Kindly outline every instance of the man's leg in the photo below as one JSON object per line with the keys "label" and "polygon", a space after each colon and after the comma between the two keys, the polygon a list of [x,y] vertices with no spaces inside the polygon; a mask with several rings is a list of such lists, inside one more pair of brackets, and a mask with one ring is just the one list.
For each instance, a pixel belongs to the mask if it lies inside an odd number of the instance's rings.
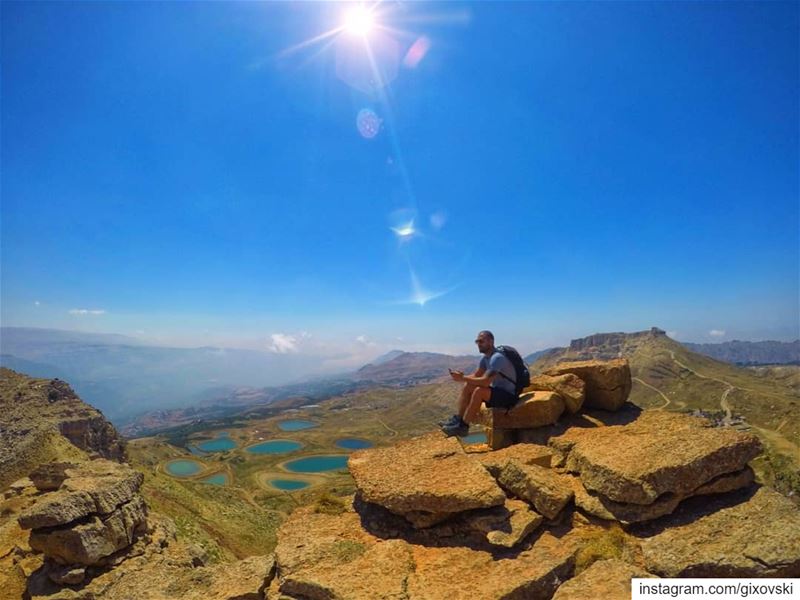
{"label": "man's leg", "polygon": [[479,417],[481,404],[489,400],[491,395],[491,391],[490,388],[484,387],[476,387],[473,392],[463,419],[469,424],[475,423],[479,421]]}
{"label": "man's leg", "polygon": [[467,382],[462,389],[459,400],[457,415],[463,420],[466,413],[474,392],[478,387],[475,385]]}

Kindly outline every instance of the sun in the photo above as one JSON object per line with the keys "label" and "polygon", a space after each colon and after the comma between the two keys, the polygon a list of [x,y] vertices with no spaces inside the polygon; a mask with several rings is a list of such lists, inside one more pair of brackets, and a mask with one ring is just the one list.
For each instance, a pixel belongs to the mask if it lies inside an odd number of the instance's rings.
{"label": "sun", "polygon": [[372,12],[363,6],[358,6],[348,11],[344,17],[344,30],[354,35],[367,36],[373,28],[375,24]]}

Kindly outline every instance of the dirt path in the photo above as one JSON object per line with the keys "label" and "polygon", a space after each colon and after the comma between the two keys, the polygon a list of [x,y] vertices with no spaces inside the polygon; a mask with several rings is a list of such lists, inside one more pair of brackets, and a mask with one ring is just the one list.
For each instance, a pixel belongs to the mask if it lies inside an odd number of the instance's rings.
{"label": "dirt path", "polygon": [[662,410],[666,408],[671,402],[671,401],[668,397],[655,387],[648,383],[637,377],[633,377],[632,379],[642,384],[658,393],[665,400],[664,404],[658,407],[649,410]]}
{"label": "dirt path", "polygon": [[[782,452],[785,452],[796,458],[800,453],[800,447],[783,436],[778,431],[759,427],[749,422],[748,423],[751,427],[759,432],[773,444],[775,448]],[[723,393],[720,402],[720,406],[725,412],[725,424],[731,423],[732,415],[731,408],[726,398],[732,390],[739,389],[756,392],[760,394],[760,392],[746,388],[740,388],[720,379],[705,376],[695,371],[675,358],[674,351],[670,351],[673,361],[686,370],[701,378],[716,381],[727,386],[727,388]]]}

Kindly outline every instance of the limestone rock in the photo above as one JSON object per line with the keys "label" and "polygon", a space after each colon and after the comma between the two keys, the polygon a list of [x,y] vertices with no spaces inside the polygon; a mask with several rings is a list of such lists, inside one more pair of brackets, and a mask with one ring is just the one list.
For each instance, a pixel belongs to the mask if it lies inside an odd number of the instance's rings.
{"label": "limestone rock", "polygon": [[522,394],[517,404],[508,412],[504,409],[483,409],[484,420],[491,428],[510,429],[522,429],[540,427],[555,423],[564,411],[565,405],[564,399],[558,393],[546,391],[535,391]]}
{"label": "limestone rock", "polygon": [[484,534],[489,544],[510,548],[515,547],[543,522],[543,517],[532,510],[526,502],[520,500],[508,499],[502,507],[496,507],[474,511],[471,515],[462,517],[466,522],[466,527]]}
{"label": "limestone rock", "polygon": [[569,477],[560,475],[549,469],[535,464],[529,465],[520,464],[517,460],[510,459],[499,473],[498,481],[502,487],[521,499],[529,501],[539,513],[550,519],[554,519],[573,497],[572,484]]}
{"label": "limestone rock", "polygon": [[555,593],[552,600],[584,600],[591,599],[614,600],[631,600],[631,578],[650,578],[654,576],[639,568],[617,559],[608,559],[595,562],[587,569],[578,575],[562,584]]}
{"label": "limestone rock", "polygon": [[558,376],[570,373],[578,377],[585,382],[585,406],[614,411],[619,409],[626,402],[632,387],[632,381],[630,367],[627,359],[615,359],[606,361],[594,360],[560,363],[545,371],[544,375]]}
{"label": "limestone rock", "polygon": [[752,485],[754,478],[754,474],[750,466],[742,470],[734,473],[721,475],[706,483],[686,495],[678,495],[670,493],[664,494],[652,503],[647,505],[615,502],[601,495],[587,491],[577,478],[574,481],[575,502],[578,507],[590,514],[608,520],[614,520],[626,523],[636,523],[654,519],[672,513],[680,502],[691,496],[706,495],[729,492]]}
{"label": "limestone rock", "polygon": [[742,497],[718,496],[707,499],[691,499],[682,504],[676,512],[653,523],[656,533],[648,537],[645,528],[642,549],[647,570],[663,577],[800,577],[800,509],[789,500],[771,489],[763,487]]}
{"label": "limestone rock", "polygon": [[115,429],[99,411],[80,400],[66,383],[57,379],[38,379],[29,377],[6,368],[0,368],[0,439],[0,490],[19,478],[28,474],[40,464],[54,460],[85,460],[87,455],[102,457],[117,461],[125,460],[126,455],[125,443]]}
{"label": "limestone rock", "polygon": [[90,517],[87,522],[81,522],[68,527],[35,529],[30,533],[30,547],[61,564],[71,564],[90,565],[97,564],[104,558],[131,545],[136,532],[143,530],[146,520],[146,507],[140,495],[103,518],[96,516]]}
{"label": "limestone rock", "polygon": [[441,516],[478,508],[484,508],[503,504],[505,496],[494,480],[479,463],[468,456],[457,440],[435,433],[406,441],[390,447],[364,450],[352,454],[349,459],[348,466],[361,496],[365,501],[375,503],[399,515],[427,513]]}
{"label": "limestone rock", "polygon": [[586,384],[581,378],[572,373],[564,373],[566,374],[556,376],[543,374],[532,377],[530,386],[524,390],[525,392],[532,391],[551,391],[555,392],[564,399],[567,411],[573,414],[577,413],[581,408],[585,399],[585,392]]}
{"label": "limestone rock", "polygon": [[545,445],[521,443],[499,450],[476,455],[477,460],[496,478],[499,474],[502,468],[510,459],[514,459],[524,465],[530,465],[535,464],[544,467],[550,467],[552,454],[552,450]]}
{"label": "limestone rock", "polygon": [[639,418],[629,424],[590,428],[571,428],[562,435],[551,439],[549,443],[557,455],[556,464],[580,476],[581,481],[586,488],[616,502],[644,504],[651,504],[663,494],[668,493],[684,496],[720,475],[742,470],[750,460],[761,452],[761,443],[754,435],[727,428],[713,428],[706,420],[686,415],[656,411],[642,413]]}
{"label": "limestone rock", "polygon": [[[137,493],[143,481],[143,475],[127,466],[107,460],[101,459],[65,467],[63,463],[50,467],[40,468],[32,473],[35,481],[49,490],[61,478],[60,488],[44,497],[19,517],[20,525],[25,528],[37,528],[63,525],[95,513],[106,514],[113,512],[117,507],[132,500]],[[58,476],[53,479],[53,472],[61,472]]]}
{"label": "limestone rock", "polygon": [[275,597],[305,598],[310,600],[339,598],[351,600],[371,600],[378,598],[413,600],[448,600],[467,596],[480,600],[501,598],[534,600],[550,597],[560,581],[570,576],[574,569],[574,557],[578,547],[576,537],[567,532],[557,537],[549,532],[542,532],[526,549],[516,552],[500,549],[499,554],[466,546],[422,544],[399,539],[386,539],[373,535],[363,528],[361,515],[350,510],[338,515],[315,514],[311,508],[300,508],[293,512],[278,532],[276,584],[271,589]]}

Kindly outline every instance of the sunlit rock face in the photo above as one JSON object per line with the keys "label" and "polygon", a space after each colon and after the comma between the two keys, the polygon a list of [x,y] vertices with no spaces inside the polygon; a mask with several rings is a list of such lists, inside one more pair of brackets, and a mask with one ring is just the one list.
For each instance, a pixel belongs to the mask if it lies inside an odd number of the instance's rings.
{"label": "sunlit rock face", "polygon": [[622,407],[629,395],[632,387],[632,381],[630,367],[627,359],[616,359],[605,361],[593,360],[561,363],[546,370],[544,374],[551,376],[559,376],[567,374],[573,374],[585,382],[585,406],[593,408],[601,408],[607,410],[617,410]]}

